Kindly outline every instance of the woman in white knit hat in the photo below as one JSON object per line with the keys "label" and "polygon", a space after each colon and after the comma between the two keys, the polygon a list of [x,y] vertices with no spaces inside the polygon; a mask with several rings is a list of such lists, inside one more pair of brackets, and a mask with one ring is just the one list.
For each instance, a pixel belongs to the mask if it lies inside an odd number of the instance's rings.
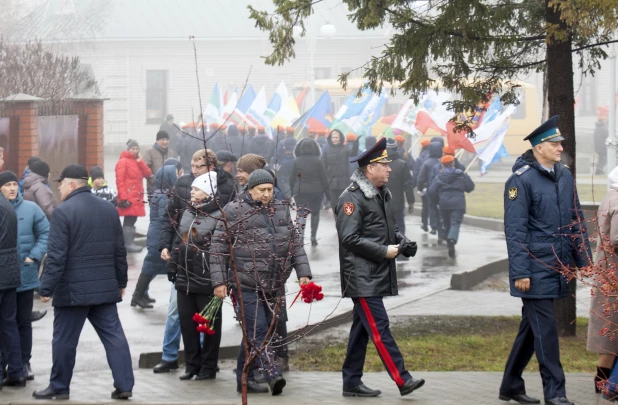
{"label": "woman in white knit hat", "polygon": [[219,212],[218,201],[214,198],[217,193],[217,173],[213,171],[197,177],[192,184],[191,197],[191,204],[184,213],[172,249],[172,255],[167,267],[168,279],[175,284],[181,332],[185,349],[186,369],[184,374],[178,377],[182,380],[199,379],[215,379],[221,338],[221,312],[218,313],[214,324],[215,335],[204,335],[203,345],[200,344],[200,335],[192,318],[195,313],[200,313],[213,297],[213,289],[208,265],[210,240],[217,222],[215,217]]}

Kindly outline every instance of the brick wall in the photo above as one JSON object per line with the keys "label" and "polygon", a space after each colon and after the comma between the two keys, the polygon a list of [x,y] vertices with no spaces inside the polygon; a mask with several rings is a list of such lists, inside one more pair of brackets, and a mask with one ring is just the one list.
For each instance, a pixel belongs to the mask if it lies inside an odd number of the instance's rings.
{"label": "brick wall", "polygon": [[[38,107],[36,102],[15,102],[7,109],[6,116],[17,121],[16,130],[12,131],[9,137],[11,156],[7,161],[12,162],[11,166],[16,166],[10,168],[18,173],[20,168],[24,168],[27,164],[27,162],[30,157],[38,155],[39,147],[38,116]],[[17,156],[13,155],[17,150]]]}
{"label": "brick wall", "polygon": [[[40,155],[39,132],[39,116],[38,101],[19,101],[15,100],[7,104],[4,110],[5,115],[10,118],[10,125],[8,155],[5,150],[5,169],[20,173],[25,168],[30,157]],[[78,115],[78,162],[88,168],[97,165],[103,168],[104,162],[104,155],[103,151],[104,137],[103,127],[104,123],[104,100],[85,99],[70,100],[73,104],[73,114]]]}
{"label": "brick wall", "polygon": [[79,116],[78,135],[78,153],[79,163],[88,169],[93,166],[99,166],[104,169],[104,137],[103,124],[104,126],[103,110],[104,102],[101,100],[89,100],[87,101],[74,101],[74,113]]}

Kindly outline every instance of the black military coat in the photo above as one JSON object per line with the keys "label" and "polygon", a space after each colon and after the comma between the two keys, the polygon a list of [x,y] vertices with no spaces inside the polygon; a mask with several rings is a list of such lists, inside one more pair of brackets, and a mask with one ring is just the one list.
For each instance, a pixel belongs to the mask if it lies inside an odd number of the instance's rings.
{"label": "black military coat", "polygon": [[342,293],[343,297],[375,297],[392,296],[398,294],[396,270],[396,264],[394,259],[386,259],[387,246],[399,244],[404,237],[399,233],[395,223],[392,205],[392,197],[390,191],[385,187],[380,190],[368,180],[360,170],[356,170],[351,178],[353,182],[342,194],[338,201],[335,212],[339,244],[340,272]]}

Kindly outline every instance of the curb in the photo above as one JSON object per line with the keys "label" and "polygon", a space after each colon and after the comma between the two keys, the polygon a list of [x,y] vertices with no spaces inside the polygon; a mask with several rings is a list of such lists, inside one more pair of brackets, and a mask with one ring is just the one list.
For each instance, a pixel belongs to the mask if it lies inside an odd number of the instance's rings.
{"label": "curb", "polygon": [[475,286],[486,280],[488,278],[494,275],[504,272],[508,272],[508,257],[485,265],[473,270],[452,274],[451,281],[451,289],[456,290],[470,290]]}

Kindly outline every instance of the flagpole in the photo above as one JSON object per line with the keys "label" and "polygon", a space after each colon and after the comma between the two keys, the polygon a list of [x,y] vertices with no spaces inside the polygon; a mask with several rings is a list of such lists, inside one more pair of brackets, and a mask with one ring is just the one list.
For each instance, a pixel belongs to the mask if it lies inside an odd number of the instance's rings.
{"label": "flagpole", "polygon": [[470,163],[464,172],[465,173],[469,172],[468,171],[476,160],[478,159],[478,155],[476,155],[472,161]]}
{"label": "flagpole", "polygon": [[463,148],[461,150],[456,153],[455,157],[456,159],[460,159],[463,155],[465,151]]}

